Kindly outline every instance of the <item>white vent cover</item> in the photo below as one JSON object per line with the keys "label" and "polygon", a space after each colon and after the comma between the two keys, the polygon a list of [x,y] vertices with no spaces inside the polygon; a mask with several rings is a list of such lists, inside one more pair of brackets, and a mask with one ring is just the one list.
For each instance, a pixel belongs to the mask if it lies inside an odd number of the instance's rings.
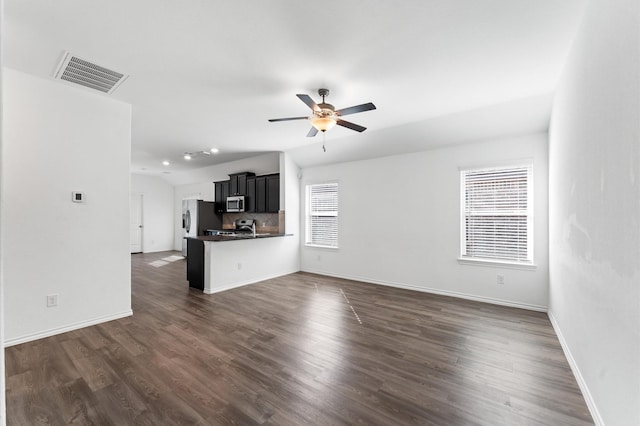
{"label": "white vent cover", "polygon": [[65,80],[71,82],[106,93],[110,94],[126,80],[128,76],[111,70],[95,64],[74,55],[69,52],[66,52],[56,71],[53,78]]}

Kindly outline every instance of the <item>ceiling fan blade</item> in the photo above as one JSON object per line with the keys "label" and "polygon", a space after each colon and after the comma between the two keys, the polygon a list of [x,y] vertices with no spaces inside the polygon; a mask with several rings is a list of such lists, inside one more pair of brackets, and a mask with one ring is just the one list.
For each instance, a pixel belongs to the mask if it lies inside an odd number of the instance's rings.
{"label": "ceiling fan blade", "polygon": [[339,119],[338,121],[337,119],[337,124],[344,127],[360,132],[363,132],[367,128],[344,120]]}
{"label": "ceiling fan blade", "polygon": [[272,122],[286,121],[308,119],[308,117],[307,116],[303,116],[301,117],[294,117],[284,118],[270,119],[267,121]]}
{"label": "ceiling fan blade", "polygon": [[318,132],[318,130],[314,127],[312,126],[307,135],[307,137],[315,137]]}
{"label": "ceiling fan blade", "polygon": [[360,112],[362,112],[376,109],[375,105],[372,103],[365,103],[367,104],[363,104],[346,108],[339,110],[336,111],[336,114],[342,116]]}
{"label": "ceiling fan blade", "polygon": [[305,94],[297,94],[296,96],[301,100],[314,111],[320,111],[320,109],[316,103],[315,103],[311,97]]}

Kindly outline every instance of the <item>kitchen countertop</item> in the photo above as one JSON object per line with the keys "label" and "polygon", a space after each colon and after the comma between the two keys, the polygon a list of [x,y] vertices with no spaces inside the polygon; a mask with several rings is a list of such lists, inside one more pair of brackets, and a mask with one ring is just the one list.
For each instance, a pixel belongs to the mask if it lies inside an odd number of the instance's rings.
{"label": "kitchen countertop", "polygon": [[269,234],[261,234],[254,236],[227,236],[223,235],[207,236],[189,237],[190,239],[194,239],[202,241],[217,242],[231,241],[240,240],[248,240],[268,238],[290,236],[294,234],[275,234],[271,233]]}

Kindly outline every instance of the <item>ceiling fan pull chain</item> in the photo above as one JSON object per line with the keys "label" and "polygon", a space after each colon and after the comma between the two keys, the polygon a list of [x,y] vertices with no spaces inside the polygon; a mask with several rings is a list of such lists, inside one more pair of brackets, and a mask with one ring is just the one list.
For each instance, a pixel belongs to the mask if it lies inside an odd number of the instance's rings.
{"label": "ceiling fan pull chain", "polygon": [[323,140],[323,144],[322,149],[323,147],[323,152],[327,153],[326,152],[325,142],[326,140],[326,132],[322,132]]}

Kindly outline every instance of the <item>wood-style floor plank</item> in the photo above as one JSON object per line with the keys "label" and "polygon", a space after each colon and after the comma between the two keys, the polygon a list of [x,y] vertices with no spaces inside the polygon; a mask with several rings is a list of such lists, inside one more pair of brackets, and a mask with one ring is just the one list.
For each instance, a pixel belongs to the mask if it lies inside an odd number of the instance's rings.
{"label": "wood-style floor plank", "polygon": [[298,273],[212,295],[188,288],[183,259],[156,268],[150,263],[177,253],[132,254],[132,316],[6,349],[7,417],[9,425],[138,425],[300,425],[305,424],[322,425],[593,425],[592,419],[546,314],[310,274]]}

